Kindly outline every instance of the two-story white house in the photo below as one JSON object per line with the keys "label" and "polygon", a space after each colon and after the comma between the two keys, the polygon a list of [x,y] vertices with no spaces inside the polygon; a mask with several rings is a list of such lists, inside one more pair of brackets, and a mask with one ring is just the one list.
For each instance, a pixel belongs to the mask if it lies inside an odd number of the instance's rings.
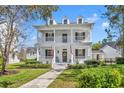
{"label": "two-story white house", "polygon": [[91,44],[92,46],[91,38],[91,34],[93,26],[94,23],[85,22],[83,17],[79,16],[75,21],[75,22],[72,23],[67,17],[63,17],[61,23],[57,23],[54,18],[49,19],[48,21],[48,25],[39,25],[33,26],[36,28],[38,32],[37,37],[38,41],[37,46],[37,60],[43,63],[50,63],[55,64],[60,63],[67,64],[71,63],[73,64],[77,62],[79,63],[83,63],[84,61],[85,60],[92,59],[92,51]]}

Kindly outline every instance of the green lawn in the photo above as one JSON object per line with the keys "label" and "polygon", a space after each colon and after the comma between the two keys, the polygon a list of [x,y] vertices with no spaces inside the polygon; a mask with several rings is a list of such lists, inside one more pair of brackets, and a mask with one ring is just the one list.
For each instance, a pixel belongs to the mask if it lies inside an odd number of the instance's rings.
{"label": "green lawn", "polygon": [[[48,68],[49,67],[45,68],[37,67],[38,68],[34,67],[31,66],[30,68],[28,65],[27,69],[25,66],[24,68],[25,62],[21,62],[19,63],[14,64],[10,64],[7,66],[7,70],[11,72],[15,72],[12,74],[8,75],[4,75],[0,76],[0,87],[4,87],[4,88],[8,87],[11,88],[15,88],[20,86],[30,81],[43,74],[51,69],[50,67]],[[40,65],[42,65],[41,63]],[[0,67],[1,69],[1,65]]]}
{"label": "green lawn", "polygon": [[17,74],[2,76],[0,76],[0,87],[9,87],[13,88],[18,87],[28,82],[42,74],[48,71],[50,69],[13,69],[19,72]]}
{"label": "green lawn", "polygon": [[[78,85],[78,80],[77,82],[79,74],[85,69],[68,69],[66,70],[60,75],[59,76],[54,82],[49,85],[49,88],[76,88]],[[119,87],[124,87],[124,65],[120,65],[116,64],[117,65],[111,65],[99,67],[95,67],[98,68],[115,68],[119,70],[122,75],[122,79],[121,86]],[[89,67],[88,69],[90,69]]]}

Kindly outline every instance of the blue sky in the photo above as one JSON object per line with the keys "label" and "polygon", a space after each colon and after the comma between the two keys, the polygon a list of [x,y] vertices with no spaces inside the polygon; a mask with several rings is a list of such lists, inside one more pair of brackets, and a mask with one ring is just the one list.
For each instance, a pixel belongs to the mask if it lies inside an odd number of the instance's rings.
{"label": "blue sky", "polygon": [[[92,31],[92,40],[93,44],[95,42],[97,42],[101,40],[106,37],[106,34],[104,30],[106,26],[107,28],[108,24],[108,23],[106,19],[104,18],[102,18],[102,13],[106,12],[106,8],[104,6],[96,5],[97,6],[93,5],[86,5],[78,6],[80,5],[75,5],[71,6],[70,5],[66,6],[59,6],[60,9],[58,11],[53,13],[53,15],[56,21],[60,23],[62,19],[63,16],[67,16],[71,22],[77,21],[76,20],[76,18],[81,15],[83,16],[86,21],[94,22],[95,23]],[[28,46],[33,46],[36,42],[36,35],[37,37],[36,32],[37,32],[36,29],[33,28],[32,25],[46,24],[45,23],[43,20],[36,20],[38,21],[34,21],[30,23],[26,24],[28,28],[29,34],[30,32],[30,37],[27,39],[26,44]]]}

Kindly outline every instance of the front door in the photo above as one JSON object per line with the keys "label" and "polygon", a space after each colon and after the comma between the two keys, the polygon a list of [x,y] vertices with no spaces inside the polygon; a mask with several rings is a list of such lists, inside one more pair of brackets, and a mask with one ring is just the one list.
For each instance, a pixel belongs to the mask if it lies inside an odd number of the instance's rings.
{"label": "front door", "polygon": [[63,62],[67,62],[67,49],[63,49],[62,56],[62,60]]}

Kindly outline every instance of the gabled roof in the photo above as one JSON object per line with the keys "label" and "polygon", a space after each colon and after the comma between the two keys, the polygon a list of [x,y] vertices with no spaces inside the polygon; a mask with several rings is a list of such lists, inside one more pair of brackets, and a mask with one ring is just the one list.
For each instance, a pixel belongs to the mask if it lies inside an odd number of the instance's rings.
{"label": "gabled roof", "polygon": [[37,49],[34,47],[28,47],[26,50],[27,53],[30,53],[35,52],[36,54]]}
{"label": "gabled roof", "polygon": [[117,42],[109,42],[104,44],[103,43],[102,48],[107,45],[115,49],[119,48],[118,47],[116,43]]}

